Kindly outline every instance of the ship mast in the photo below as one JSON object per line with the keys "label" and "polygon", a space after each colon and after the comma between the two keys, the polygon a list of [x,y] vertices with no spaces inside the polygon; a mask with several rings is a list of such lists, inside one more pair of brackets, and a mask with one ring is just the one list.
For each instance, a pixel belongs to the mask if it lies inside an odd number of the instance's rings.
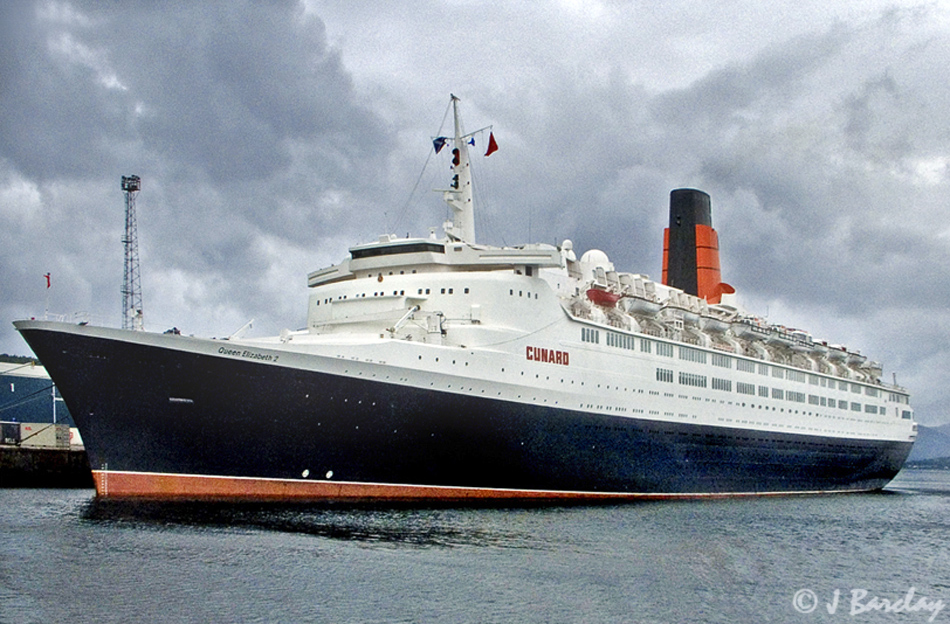
{"label": "ship mast", "polygon": [[455,96],[451,95],[454,117],[454,142],[452,168],[454,173],[450,190],[443,190],[443,199],[453,210],[453,221],[445,224],[445,233],[454,239],[475,244],[475,233],[472,179],[467,141],[472,135],[463,135],[458,108],[459,99]]}

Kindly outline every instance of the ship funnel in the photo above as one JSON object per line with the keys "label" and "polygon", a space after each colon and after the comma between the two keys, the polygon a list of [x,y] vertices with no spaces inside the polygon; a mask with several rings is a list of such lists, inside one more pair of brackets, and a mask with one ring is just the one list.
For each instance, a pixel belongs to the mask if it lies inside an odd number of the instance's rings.
{"label": "ship funnel", "polygon": [[711,304],[720,303],[722,295],[735,292],[731,286],[721,281],[718,236],[711,223],[711,200],[707,193],[694,189],[674,189],[670,195],[670,212],[669,227],[664,230],[664,241],[662,283],[707,300]]}

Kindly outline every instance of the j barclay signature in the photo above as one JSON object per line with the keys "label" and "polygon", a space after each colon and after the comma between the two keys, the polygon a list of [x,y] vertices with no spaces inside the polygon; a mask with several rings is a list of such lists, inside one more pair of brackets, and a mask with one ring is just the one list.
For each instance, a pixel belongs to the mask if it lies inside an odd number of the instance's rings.
{"label": "j barclay signature", "polygon": [[[924,596],[916,597],[916,588],[910,587],[904,596],[895,599],[870,596],[867,589],[851,589],[849,616],[854,616],[870,612],[916,613],[921,612],[930,614],[928,621],[932,623],[945,605],[941,599],[930,599]],[[809,589],[801,589],[794,594],[793,601],[794,608],[801,613],[811,613],[819,607],[820,601],[815,592]],[[836,614],[840,605],[844,608],[847,603],[847,597],[843,605],[841,591],[836,588],[831,596],[831,600],[824,605],[829,614]]]}

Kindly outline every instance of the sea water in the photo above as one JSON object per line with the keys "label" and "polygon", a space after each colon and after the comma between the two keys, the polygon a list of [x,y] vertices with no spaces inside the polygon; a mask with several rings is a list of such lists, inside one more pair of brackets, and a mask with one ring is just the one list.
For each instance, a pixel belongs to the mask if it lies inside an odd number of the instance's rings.
{"label": "sea water", "polygon": [[92,490],[0,490],[0,623],[424,622],[744,622],[950,622],[950,564],[950,472],[906,470],[883,493],[635,503],[577,507],[452,508],[122,503],[95,500]]}

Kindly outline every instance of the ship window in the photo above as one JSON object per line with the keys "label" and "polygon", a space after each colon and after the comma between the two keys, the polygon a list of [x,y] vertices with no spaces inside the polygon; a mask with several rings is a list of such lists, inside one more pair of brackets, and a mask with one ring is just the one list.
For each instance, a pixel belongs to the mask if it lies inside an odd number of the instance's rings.
{"label": "ship window", "polygon": [[772,398],[777,399],[782,399],[784,395],[784,391],[781,389],[776,388],[772,388],[771,390],[771,394]]}
{"label": "ship window", "polygon": [[857,384],[851,384],[851,392],[856,393],[861,393],[861,388],[862,387]]}
{"label": "ship window", "polygon": [[585,327],[582,327],[582,334],[581,338],[583,342],[598,343],[599,345],[599,332],[600,331]]}
{"label": "ship window", "polygon": [[452,295],[454,290],[453,288],[449,288],[448,290],[448,294]]}
{"label": "ship window", "polygon": [[732,358],[726,355],[721,354],[717,353],[713,353],[711,356],[711,364],[715,366],[726,368],[732,368]]}
{"label": "ship window", "polygon": [[737,360],[737,369],[741,371],[746,372],[754,373],[756,365],[755,363],[747,360]]}
{"label": "ship window", "polygon": [[852,402],[850,406],[852,412],[853,411],[860,412],[861,410],[861,404],[856,402]]}
{"label": "ship window", "polygon": [[707,387],[707,380],[706,376],[683,372],[679,372],[679,383],[685,385],[704,388]]}
{"label": "ship window", "polygon": [[754,396],[756,392],[756,388],[754,384],[752,384],[741,382],[737,382],[736,391],[741,394],[752,395]]}
{"label": "ship window", "polygon": [[841,409],[847,409],[848,407],[848,401],[844,400],[839,400],[838,403],[838,408]]}
{"label": "ship window", "polygon": [[903,410],[902,415],[902,419],[911,419],[911,412],[908,410]]}
{"label": "ship window", "polygon": [[470,291],[469,288],[466,287],[464,290],[464,294],[469,294]]}
{"label": "ship window", "polygon": [[868,413],[873,414],[877,414],[878,410],[876,405],[865,404],[865,412]]}
{"label": "ship window", "polygon": [[768,375],[769,373],[769,366],[765,364],[759,364],[758,367],[758,373],[762,375]]}
{"label": "ship window", "polygon": [[807,379],[807,375],[802,372],[794,370],[787,370],[787,378],[790,380],[805,383]]}
{"label": "ship window", "polygon": [[730,391],[731,393],[732,388],[732,384],[731,380],[727,380],[713,377],[711,383],[712,389],[717,390]]}
{"label": "ship window", "polygon": [[445,294],[446,290],[447,289],[443,288],[441,290],[441,294]]}
{"label": "ship window", "polygon": [[424,243],[418,243],[402,245],[397,245],[385,247],[372,247],[365,249],[351,250],[351,257],[355,259],[391,255],[422,252],[444,253],[444,246],[439,244],[426,242]]}
{"label": "ship window", "polygon": [[772,366],[772,377],[781,379],[784,378],[784,370],[780,368]]}
{"label": "ship window", "polygon": [[647,353],[651,353],[651,344],[650,340],[641,338],[640,341],[640,351]]}
{"label": "ship window", "polygon": [[679,359],[705,364],[706,362],[706,352],[688,347],[680,346],[679,349]]}
{"label": "ship window", "polygon": [[673,383],[673,371],[669,369],[657,368],[656,371],[656,376],[657,380],[662,382]]}
{"label": "ship window", "polygon": [[673,357],[673,345],[665,343],[659,343],[659,341],[656,345],[656,354],[667,357]]}

